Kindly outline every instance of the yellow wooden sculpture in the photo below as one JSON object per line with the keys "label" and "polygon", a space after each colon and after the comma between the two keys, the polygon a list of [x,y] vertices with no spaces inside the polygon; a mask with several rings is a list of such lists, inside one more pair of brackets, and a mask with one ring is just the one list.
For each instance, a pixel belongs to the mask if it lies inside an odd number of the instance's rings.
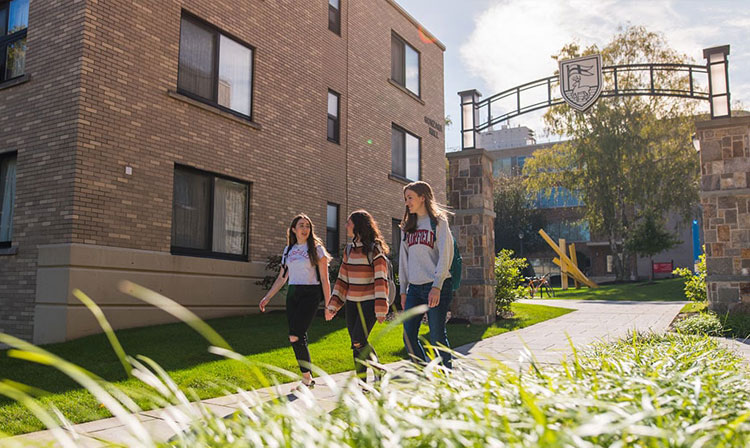
{"label": "yellow wooden sculpture", "polygon": [[598,285],[586,277],[577,265],[577,259],[575,251],[575,245],[571,244],[568,248],[570,252],[570,258],[565,254],[566,244],[565,239],[560,239],[560,245],[556,244],[548,234],[543,229],[539,229],[539,233],[555,252],[559,258],[554,258],[552,262],[561,268],[561,277],[562,289],[567,289],[568,283],[568,276],[570,276],[578,287],[579,283],[594,288],[598,288]]}

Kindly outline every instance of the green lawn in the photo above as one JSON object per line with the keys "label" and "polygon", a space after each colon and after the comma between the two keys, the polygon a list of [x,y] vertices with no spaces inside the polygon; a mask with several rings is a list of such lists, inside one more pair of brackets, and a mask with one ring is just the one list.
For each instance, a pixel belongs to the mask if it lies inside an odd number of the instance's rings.
{"label": "green lawn", "polygon": [[641,301],[682,301],[686,300],[684,293],[684,280],[680,278],[659,280],[652,283],[642,282],[605,285],[592,289],[584,286],[579,289],[573,288],[564,291],[559,288],[554,288],[555,299],[598,300],[618,300]]}
{"label": "green lawn", "polygon": [[[260,387],[261,383],[242,363],[221,358],[207,352],[208,343],[184,324],[171,324],[116,332],[127,354],[141,354],[156,360],[183,389],[192,389],[199,398],[209,398],[235,392],[236,388],[249,389]],[[286,316],[280,312],[266,315],[251,315],[206,321],[223,336],[235,351],[258,363],[265,363],[296,372],[296,363],[286,335]],[[111,416],[89,393],[52,368],[8,358],[6,351],[0,351],[0,377],[23,383],[49,392],[40,400],[56,405],[74,424]],[[127,379],[122,367],[104,336],[96,335],[60,344],[48,345],[46,349],[127,389],[135,395],[145,391],[145,386],[133,379]],[[314,363],[329,373],[351,370],[353,366],[349,336],[342,318],[327,323],[321,318],[316,318],[309,334],[311,356]],[[451,344],[455,347],[560,316],[572,311],[568,309],[526,304],[512,304],[515,317],[489,325],[449,325],[448,332]],[[44,429],[41,423],[21,406],[0,396],[0,431],[12,435]],[[377,324],[371,337],[382,362],[393,362],[405,357],[400,328],[381,335],[385,325]],[[261,369],[268,378],[274,376],[270,370]],[[147,406],[147,402],[137,399],[140,405]],[[425,324],[422,333],[428,332]]]}

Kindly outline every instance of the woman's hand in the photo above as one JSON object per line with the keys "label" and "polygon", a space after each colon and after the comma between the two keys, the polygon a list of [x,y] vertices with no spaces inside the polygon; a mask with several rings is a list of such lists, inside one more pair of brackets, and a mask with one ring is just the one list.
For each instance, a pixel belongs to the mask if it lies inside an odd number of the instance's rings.
{"label": "woman's hand", "polygon": [[430,291],[428,297],[428,306],[431,308],[437,307],[439,305],[440,301],[440,296],[441,290],[435,287],[433,287]]}
{"label": "woman's hand", "polygon": [[329,321],[333,319],[337,313],[338,310],[335,310],[335,308],[330,306],[326,300],[326,304],[324,312],[324,316],[326,321]]}
{"label": "woman's hand", "polygon": [[265,312],[265,308],[266,306],[270,301],[270,299],[266,296],[262,298],[259,304],[260,311],[263,313]]}
{"label": "woman's hand", "polygon": [[378,323],[382,323],[385,322],[386,318],[386,316],[382,315],[378,315],[376,318]]}
{"label": "woman's hand", "polygon": [[407,295],[404,293],[403,293],[399,295],[401,295],[401,304],[402,310],[405,310],[406,300]]}

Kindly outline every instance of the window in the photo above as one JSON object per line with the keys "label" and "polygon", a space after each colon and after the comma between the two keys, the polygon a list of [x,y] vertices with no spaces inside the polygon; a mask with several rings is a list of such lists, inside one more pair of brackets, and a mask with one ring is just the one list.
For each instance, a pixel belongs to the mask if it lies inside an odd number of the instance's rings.
{"label": "window", "polygon": [[328,202],[327,207],[326,236],[326,248],[330,254],[337,256],[339,253],[339,206]]}
{"label": "window", "polygon": [[512,169],[512,159],[509,157],[505,158],[501,158],[493,160],[493,175],[496,177],[504,176],[505,177],[511,177]]}
{"label": "window", "polygon": [[393,124],[392,129],[392,172],[395,176],[412,181],[420,180],[420,149],[421,143],[420,138]]}
{"label": "window", "polygon": [[16,153],[12,154],[0,154],[0,247],[10,247],[12,239],[12,234],[13,214],[15,198],[16,176]]}
{"label": "window", "polygon": [[327,139],[332,142],[339,143],[340,141],[340,122],[339,118],[340,106],[340,95],[332,90],[328,90],[327,117]]}
{"label": "window", "polygon": [[221,177],[191,168],[176,166],[174,174],[174,187],[172,233],[172,253],[186,255],[206,256],[242,260],[247,260],[247,230],[249,185],[243,182]]}
{"label": "window", "polygon": [[391,76],[394,82],[404,87],[416,95],[420,97],[420,54],[410,45],[398,36],[392,33],[392,71]]}
{"label": "window", "polygon": [[562,187],[555,187],[548,195],[543,192],[537,193],[536,208],[549,208],[572,207],[582,206],[583,202],[577,193],[572,192],[566,188]]}
{"label": "window", "polygon": [[248,118],[252,116],[252,85],[253,49],[219,32],[212,27],[190,16],[183,15],[181,24],[178,78],[178,92]]}
{"label": "window", "polygon": [[568,243],[573,242],[586,242],[590,241],[590,233],[589,226],[587,221],[581,221],[562,220],[554,222],[549,222],[544,229],[552,239],[556,241],[564,237]]}
{"label": "window", "polygon": [[339,35],[341,34],[341,19],[340,0],[329,0],[328,13],[328,29],[333,32]]}
{"label": "window", "polygon": [[392,219],[392,240],[391,251],[393,259],[398,260],[400,250],[401,238],[400,219]]}
{"label": "window", "polygon": [[0,82],[23,76],[25,72],[26,39],[28,22],[29,0],[16,0],[6,1],[0,0]]}

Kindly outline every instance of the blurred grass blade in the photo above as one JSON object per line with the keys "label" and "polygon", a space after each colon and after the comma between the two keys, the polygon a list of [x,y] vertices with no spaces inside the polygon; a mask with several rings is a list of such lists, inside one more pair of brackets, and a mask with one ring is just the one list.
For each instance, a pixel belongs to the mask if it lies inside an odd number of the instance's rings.
{"label": "blurred grass blade", "polygon": [[115,334],[112,328],[101,309],[96,303],[80,290],[76,288],[73,291],[73,295],[87,307],[96,318],[100,326],[106,335],[114,351],[121,363],[128,377],[132,377],[131,372],[131,367],[127,360],[127,356],[123,348]]}
{"label": "blurred grass blade", "polygon": [[231,346],[212,328],[196,315],[185,307],[175,301],[149,289],[128,281],[123,281],[119,283],[120,291],[161,309],[183,322],[187,324],[213,345],[227,349],[232,350]]}
{"label": "blurred grass blade", "polygon": [[58,442],[65,448],[76,448],[76,444],[73,440],[64,430],[60,428],[60,423],[41,406],[37,401],[22,391],[4,382],[0,384],[0,394],[8,397],[21,404],[27,409],[47,427]]}

